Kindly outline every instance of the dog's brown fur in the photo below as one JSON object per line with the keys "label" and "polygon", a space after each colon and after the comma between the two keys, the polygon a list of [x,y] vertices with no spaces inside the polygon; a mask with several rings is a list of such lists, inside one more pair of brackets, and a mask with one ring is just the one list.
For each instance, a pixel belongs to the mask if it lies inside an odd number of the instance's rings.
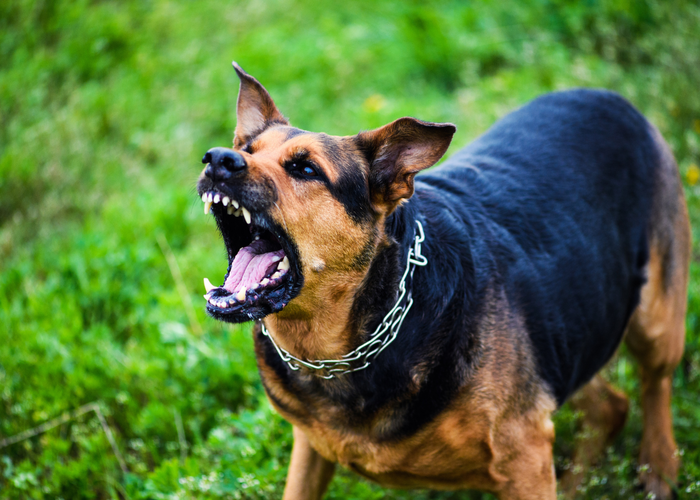
{"label": "dog's brown fur", "polygon": [[[375,437],[392,425],[392,408],[386,408],[359,428],[343,427],[343,408],[323,399],[291,392],[273,367],[267,364],[257,325],[256,350],[262,380],[271,401],[279,413],[294,425],[294,445],[284,499],[321,499],[332,477],[335,462],[386,486],[446,489],[471,488],[493,492],[501,499],[556,499],[556,484],[552,455],[554,428],[550,417],[557,407],[554,397],[538,382],[529,338],[522,320],[503,297],[489,297],[490,309],[481,318],[477,368],[446,410],[414,434],[393,442]],[[372,258],[387,244],[383,221],[403,201],[413,194],[413,175],[439,160],[450,142],[441,131],[407,118],[361,136],[362,140],[305,133],[295,134],[260,84],[237,67],[242,82],[234,147],[244,156],[250,170],[251,186],[272,186],[278,197],[272,215],[297,244],[305,279],[301,293],[284,310],[265,318],[265,324],[278,345],[302,359],[335,359],[357,346],[352,302],[363,286]],[[641,366],[644,427],[640,461],[649,467],[641,474],[648,491],[668,499],[679,468],[672,428],[670,407],[671,376],[682,355],[690,241],[689,222],[675,163],[659,135],[659,147],[667,152],[655,189],[652,212],[656,231],[650,235],[651,256],[640,302],[628,326],[625,340]],[[584,411],[584,434],[574,456],[575,465],[561,481],[567,497],[574,497],[583,477],[582,468],[590,464],[623,426],[628,406],[626,397],[597,376],[574,396],[571,404]],[[300,151],[311,157],[333,183],[348,165],[347,158],[362,166],[362,179],[384,187],[372,191],[373,220],[353,221],[342,204],[319,183],[294,183],[281,165]],[[358,142],[387,160],[385,169],[371,172],[358,146]],[[423,380],[419,366],[412,373],[417,390]],[[315,376],[304,372],[297,375],[303,379]]]}

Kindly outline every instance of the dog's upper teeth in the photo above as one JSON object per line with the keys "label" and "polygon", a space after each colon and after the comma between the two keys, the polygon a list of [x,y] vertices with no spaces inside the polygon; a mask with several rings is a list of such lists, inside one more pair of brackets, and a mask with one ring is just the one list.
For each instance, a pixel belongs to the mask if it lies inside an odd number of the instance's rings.
{"label": "dog's upper teeth", "polygon": [[208,199],[205,203],[204,209],[204,213],[207,214],[209,213],[213,202]]}
{"label": "dog's upper teeth", "polygon": [[215,203],[219,203],[220,199],[220,195],[218,193],[214,195],[213,202]]}
{"label": "dog's upper teeth", "polygon": [[201,198],[203,202],[206,202],[207,200],[207,193],[203,193]]}
{"label": "dog's upper teeth", "polygon": [[209,202],[213,202],[213,194],[214,193],[210,192],[208,193],[207,194],[207,201]]}
{"label": "dog's upper teeth", "polygon": [[207,293],[211,291],[212,289],[216,288],[209,280],[209,279],[205,277],[203,281],[204,281],[204,285]]}
{"label": "dog's upper teeth", "polygon": [[232,215],[234,211],[234,209],[233,205],[231,205],[227,207],[227,214]]}
{"label": "dog's upper teeth", "polygon": [[237,209],[239,208],[239,204],[235,199],[231,199],[231,204]]}
{"label": "dog's upper teeth", "polygon": [[221,201],[224,206],[228,206],[230,200],[229,197],[225,196],[224,196]]}
{"label": "dog's upper teeth", "polygon": [[247,224],[250,224],[251,222],[251,215],[249,211],[244,207],[241,207],[241,210],[243,215],[245,219]]}
{"label": "dog's upper teeth", "polygon": [[279,264],[278,267],[279,270],[288,270],[290,266],[288,257],[286,255]]}

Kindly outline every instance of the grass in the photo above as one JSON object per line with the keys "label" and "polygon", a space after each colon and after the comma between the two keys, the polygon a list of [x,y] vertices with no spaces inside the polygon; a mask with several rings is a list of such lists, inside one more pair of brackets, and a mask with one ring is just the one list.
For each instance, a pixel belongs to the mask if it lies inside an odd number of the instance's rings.
{"label": "grass", "polygon": [[[46,432],[0,449],[0,499],[142,499],[279,498],[291,447],[291,427],[269,410],[256,371],[248,325],[225,327],[204,315],[201,278],[221,279],[225,256],[211,219],[203,216],[193,188],[204,150],[231,142],[238,78],[229,65],[232,58],[263,82],[294,126],[341,135],[381,125],[403,115],[458,124],[452,152],[478,135],[499,117],[543,92],[578,86],[603,87],[621,92],[658,125],[680,162],[696,242],[700,241],[700,35],[700,4],[696,1],[629,0],[458,2],[347,2],[331,7],[307,0],[253,0],[231,4],[209,1],[18,1],[0,3],[0,376],[0,441],[90,402],[98,402],[126,460],[128,472],[123,473],[94,411],[86,413]],[[686,352],[674,378],[673,414],[683,462],[677,494],[680,499],[700,498],[700,247],[695,243],[691,275]],[[633,397],[628,426],[584,484],[585,499],[643,499],[635,481],[641,425],[635,364],[623,350],[606,370],[609,379]],[[388,492],[341,471],[334,480],[327,498],[491,499],[478,493]],[[566,407],[557,414],[557,465],[564,468],[576,428],[574,414]]]}

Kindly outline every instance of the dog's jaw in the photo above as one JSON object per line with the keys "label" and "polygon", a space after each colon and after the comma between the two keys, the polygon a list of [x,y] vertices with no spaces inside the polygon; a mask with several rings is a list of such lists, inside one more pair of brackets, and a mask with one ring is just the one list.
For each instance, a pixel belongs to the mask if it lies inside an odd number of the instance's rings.
{"label": "dog's jaw", "polygon": [[302,287],[303,279],[298,254],[290,237],[262,210],[249,209],[235,199],[231,193],[223,192],[215,186],[200,183],[199,189],[206,213],[212,213],[217,223],[228,252],[228,267],[222,286],[216,287],[205,277],[207,312],[216,319],[236,323],[259,319],[283,309]]}

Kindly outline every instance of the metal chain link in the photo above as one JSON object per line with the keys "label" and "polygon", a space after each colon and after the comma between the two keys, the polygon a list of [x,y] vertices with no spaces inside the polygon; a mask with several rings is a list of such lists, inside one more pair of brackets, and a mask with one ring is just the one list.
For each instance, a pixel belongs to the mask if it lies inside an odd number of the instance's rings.
{"label": "metal chain link", "polygon": [[296,371],[302,368],[319,371],[318,376],[325,379],[331,379],[339,375],[359,371],[368,367],[372,358],[376,357],[380,353],[394,341],[408,312],[413,304],[412,291],[407,290],[406,282],[408,277],[412,278],[416,266],[424,266],[428,264],[428,260],[421,252],[421,245],[425,238],[422,224],[416,219],[417,229],[413,246],[409,249],[406,268],[399,284],[399,291],[397,300],[394,306],[387,314],[376,330],[370,335],[368,340],[350,353],[343,355],[341,359],[327,360],[303,360],[294,356],[277,344],[263,323],[261,321],[262,333],[269,338],[282,360],[286,362],[290,369]]}

